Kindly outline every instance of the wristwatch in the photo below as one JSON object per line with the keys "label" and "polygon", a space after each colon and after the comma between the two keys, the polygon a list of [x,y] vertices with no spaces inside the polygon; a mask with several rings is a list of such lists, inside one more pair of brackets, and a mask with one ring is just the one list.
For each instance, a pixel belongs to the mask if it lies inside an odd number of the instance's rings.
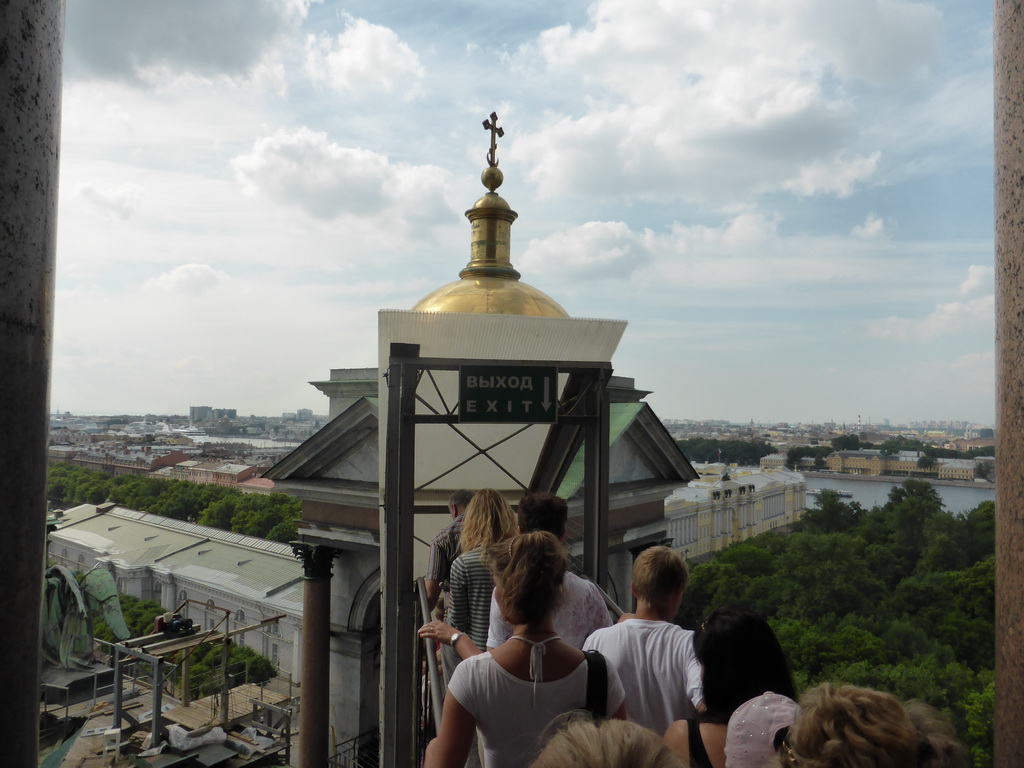
{"label": "wristwatch", "polygon": [[460,632],[454,632],[450,638],[449,645],[454,648],[455,644],[458,640],[465,634]]}

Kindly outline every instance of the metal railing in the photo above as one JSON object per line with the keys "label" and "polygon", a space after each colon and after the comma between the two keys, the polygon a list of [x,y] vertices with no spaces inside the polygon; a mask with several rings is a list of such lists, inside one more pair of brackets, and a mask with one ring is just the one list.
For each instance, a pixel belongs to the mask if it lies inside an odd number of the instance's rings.
{"label": "metal railing", "polygon": [[379,733],[375,730],[366,732],[334,746],[334,754],[328,759],[328,768],[379,768]]}
{"label": "metal railing", "polygon": [[[420,717],[417,740],[417,754],[423,756],[427,743],[436,735],[443,713],[443,703],[446,687],[443,675],[438,662],[438,658],[434,640],[424,639],[418,645],[418,658],[417,668],[425,670],[420,691]],[[424,578],[420,577],[416,581],[420,620],[416,626],[421,626],[430,620],[430,615]]]}

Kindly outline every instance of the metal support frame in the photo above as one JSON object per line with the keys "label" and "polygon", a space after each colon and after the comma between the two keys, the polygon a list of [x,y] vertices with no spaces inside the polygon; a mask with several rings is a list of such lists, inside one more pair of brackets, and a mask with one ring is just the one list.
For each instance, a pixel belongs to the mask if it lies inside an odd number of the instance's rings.
{"label": "metal support frame", "polygon": [[601,371],[599,384],[590,391],[594,416],[585,423],[584,518],[584,570],[602,590],[606,591],[608,586],[608,562],[609,452],[610,427],[608,394],[605,387],[611,370]]}
{"label": "metal support frame", "polygon": [[[152,746],[156,746],[163,741],[164,733],[161,725],[162,705],[163,671],[164,658],[147,654],[120,644],[114,644],[114,699],[113,728],[121,728],[125,715],[123,711],[123,675],[121,661],[122,654],[148,662],[152,665],[153,675],[153,701],[152,716],[150,728]],[[120,743],[115,754],[120,755]]]}
{"label": "metal support frame", "polygon": [[[584,491],[584,571],[604,590],[608,579],[607,559],[609,442],[609,400],[606,388],[612,369],[610,363],[419,358],[419,345],[392,343],[387,375],[388,397],[383,523],[381,547],[382,621],[381,765],[412,766],[417,764],[415,733],[419,708],[419,671],[416,667],[416,596],[412,569],[415,502],[415,438],[417,424],[458,425],[460,417],[453,411],[445,413],[416,413],[417,389],[421,374],[436,370],[455,371],[463,364],[505,366],[553,366],[574,380],[576,396],[568,403],[559,403],[558,425],[543,425],[564,444],[585,445]],[[551,477],[536,471],[529,490],[550,490]]]}

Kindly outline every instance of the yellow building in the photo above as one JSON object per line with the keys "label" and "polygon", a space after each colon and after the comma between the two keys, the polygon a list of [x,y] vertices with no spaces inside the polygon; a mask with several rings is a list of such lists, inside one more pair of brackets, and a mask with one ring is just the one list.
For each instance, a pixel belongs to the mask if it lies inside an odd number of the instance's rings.
{"label": "yellow building", "polygon": [[[732,468],[718,465],[695,465],[702,478],[676,490],[664,503],[668,537],[672,539],[672,546],[687,559],[701,557],[720,550],[731,544],[792,523],[799,519],[806,507],[806,482],[801,474],[786,469],[760,470]],[[633,535],[643,535],[639,529]]]}
{"label": "yellow building", "polygon": [[903,451],[896,454],[886,455],[877,450],[858,450],[856,451],[839,451],[829,455],[826,459],[826,464],[830,470],[847,474],[911,476],[936,476],[940,479],[961,480],[973,480],[975,476],[975,459],[937,459],[932,467],[919,467],[919,461],[926,454],[915,451]]}

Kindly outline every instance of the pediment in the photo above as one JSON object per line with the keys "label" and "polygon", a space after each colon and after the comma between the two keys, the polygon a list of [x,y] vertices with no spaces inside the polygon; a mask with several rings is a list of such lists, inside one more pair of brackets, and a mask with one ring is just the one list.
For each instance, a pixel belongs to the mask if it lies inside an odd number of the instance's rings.
{"label": "pediment", "polygon": [[376,399],[363,397],[359,399],[267,471],[263,476],[278,482],[322,479],[379,483],[378,439],[379,419]]}

